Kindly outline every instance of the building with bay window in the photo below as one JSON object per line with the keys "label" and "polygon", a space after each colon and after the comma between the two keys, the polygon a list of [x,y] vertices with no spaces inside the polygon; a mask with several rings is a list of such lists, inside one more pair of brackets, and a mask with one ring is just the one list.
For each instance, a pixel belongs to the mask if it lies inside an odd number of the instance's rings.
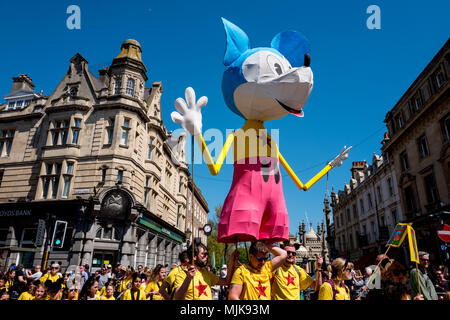
{"label": "building with bay window", "polygon": [[175,263],[185,241],[185,232],[188,227],[206,244],[206,238],[200,230],[207,221],[208,205],[198,187],[194,185],[194,222],[191,221],[190,207],[192,184],[185,154],[186,135],[175,137],[166,128],[161,119],[161,98],[163,90],[161,82],[154,82],[150,88],[146,88],[147,70],[142,60],[140,44],[134,40],[127,40],[122,44],[120,53],[107,68],[100,70],[97,78],[89,69],[88,61],[78,53],[71,59],[68,70],[51,95],[35,92],[31,78],[24,74],[14,78],[11,92],[5,96],[6,103],[0,106],[0,270],[14,263],[22,263],[27,267],[42,263],[46,248],[46,240],[42,246],[36,246],[36,233],[39,219],[46,222],[45,239],[50,239],[55,221],[60,220],[69,222],[63,248],[51,248],[48,260],[61,263],[63,267],[87,262],[95,269],[104,264],[120,263],[126,266],[169,264]]}

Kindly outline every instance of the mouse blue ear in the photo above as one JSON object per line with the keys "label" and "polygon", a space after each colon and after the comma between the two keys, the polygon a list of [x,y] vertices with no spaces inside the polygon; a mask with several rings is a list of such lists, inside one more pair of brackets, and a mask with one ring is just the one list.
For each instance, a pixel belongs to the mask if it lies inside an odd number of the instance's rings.
{"label": "mouse blue ear", "polygon": [[285,31],[276,35],[273,39],[271,43],[271,47],[279,51],[290,62],[293,67],[300,67],[304,65],[304,55],[310,53],[310,49],[308,40],[304,36],[299,33],[295,31]]}
{"label": "mouse blue ear", "polygon": [[235,25],[227,20],[223,18],[222,19],[226,33],[227,40],[226,41],[226,48],[224,58],[224,65],[227,66],[231,65],[242,53],[249,49],[249,41],[248,37],[245,32]]}

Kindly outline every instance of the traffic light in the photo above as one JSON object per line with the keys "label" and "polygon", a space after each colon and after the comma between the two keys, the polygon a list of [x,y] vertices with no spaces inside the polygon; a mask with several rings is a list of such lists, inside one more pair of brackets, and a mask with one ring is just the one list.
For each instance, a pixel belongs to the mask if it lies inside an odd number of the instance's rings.
{"label": "traffic light", "polygon": [[35,246],[39,248],[40,247],[43,245],[45,233],[46,229],[45,231],[46,225],[45,220],[41,219],[39,219],[37,232],[36,233]]}
{"label": "traffic light", "polygon": [[55,226],[53,234],[51,247],[56,248],[61,248],[63,247],[66,230],[67,226],[67,222],[58,220],[55,222]]}

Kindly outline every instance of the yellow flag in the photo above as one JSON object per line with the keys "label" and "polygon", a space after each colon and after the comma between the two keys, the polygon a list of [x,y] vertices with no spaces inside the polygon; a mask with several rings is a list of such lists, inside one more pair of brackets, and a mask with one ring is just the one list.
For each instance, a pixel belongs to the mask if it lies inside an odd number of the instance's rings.
{"label": "yellow flag", "polygon": [[414,229],[410,226],[408,226],[408,238],[410,254],[410,260],[413,262],[420,263],[418,253],[416,238]]}

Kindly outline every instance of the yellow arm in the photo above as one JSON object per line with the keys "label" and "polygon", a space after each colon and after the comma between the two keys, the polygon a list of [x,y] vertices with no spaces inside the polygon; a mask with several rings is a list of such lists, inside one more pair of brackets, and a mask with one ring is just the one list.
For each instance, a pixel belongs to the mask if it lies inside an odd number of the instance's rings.
{"label": "yellow arm", "polygon": [[282,165],[288,173],[298,187],[298,188],[303,190],[306,191],[320,179],[329,171],[333,168],[328,164],[326,165],[324,169],[323,169],[304,185],[302,183],[291,168],[283,157],[280,152],[278,152],[278,156],[280,161]]}
{"label": "yellow arm", "polygon": [[216,163],[215,164],[208,149],[201,133],[195,136],[196,140],[202,153],[210,172],[215,177],[219,172],[229,150],[234,140],[234,134],[232,133],[228,136],[226,141],[219,155]]}

